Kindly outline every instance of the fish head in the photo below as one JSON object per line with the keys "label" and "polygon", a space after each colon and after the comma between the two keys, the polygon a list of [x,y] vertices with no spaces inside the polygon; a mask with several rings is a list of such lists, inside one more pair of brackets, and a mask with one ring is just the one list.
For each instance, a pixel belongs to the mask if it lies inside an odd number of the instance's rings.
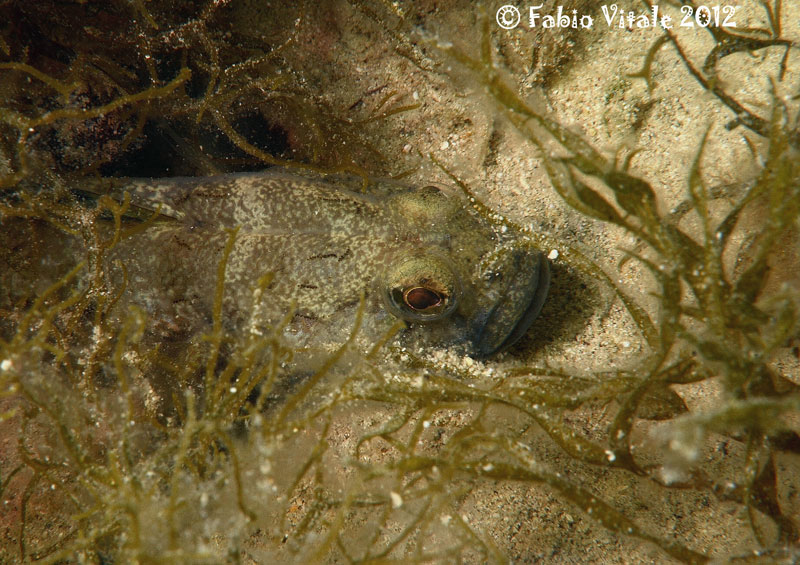
{"label": "fish head", "polygon": [[[364,343],[374,344],[398,317],[409,325],[398,339],[418,352],[433,347],[455,347],[476,358],[486,358],[510,347],[524,335],[541,310],[549,284],[549,266],[539,250],[512,226],[497,223],[476,210],[465,199],[437,187],[412,188],[376,180],[366,192],[350,185],[346,179],[329,180],[293,175],[282,170],[196,179],[133,180],[124,185],[135,205],[151,210],[167,210],[168,220],[121,242],[114,254],[128,266],[128,297],[165,328],[179,327],[173,333],[181,338],[210,320],[221,258],[235,228],[235,241],[226,260],[223,311],[224,323],[233,331],[262,332],[283,324],[294,345],[312,348],[342,345],[354,324],[362,293],[367,310],[360,327]],[[288,310],[295,312],[288,325],[283,321]]]}
{"label": "fish head", "polygon": [[436,187],[430,186],[422,189],[405,191],[393,196],[390,203],[403,228],[397,249],[380,279],[380,291],[386,310],[409,324],[407,339],[416,340],[421,344],[462,345],[466,353],[477,358],[485,358],[508,349],[526,333],[541,310],[549,288],[550,274],[548,261],[536,247],[510,226],[502,227],[491,222],[458,197],[449,195]]}

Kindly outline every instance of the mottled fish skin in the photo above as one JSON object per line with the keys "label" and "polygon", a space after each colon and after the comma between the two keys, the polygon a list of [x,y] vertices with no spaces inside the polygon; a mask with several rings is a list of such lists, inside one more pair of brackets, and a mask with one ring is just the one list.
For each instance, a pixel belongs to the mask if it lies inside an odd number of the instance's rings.
{"label": "mottled fish skin", "polygon": [[[372,182],[363,194],[352,179],[300,176],[276,168],[259,173],[234,174],[203,178],[142,179],[117,182],[117,190],[129,191],[133,205],[161,212],[166,219],[123,241],[113,254],[126,265],[128,282],[127,301],[147,311],[153,330],[177,337],[206,328],[211,322],[217,271],[231,230],[239,228],[226,268],[223,319],[227,329],[264,334],[276,327],[292,308],[295,314],[285,332],[297,346],[333,347],[343,342],[352,328],[362,293],[367,304],[360,332],[365,344],[374,343],[401,316],[410,326],[397,337],[402,345],[418,350],[431,346],[454,346],[475,357],[486,357],[508,348],[522,336],[540,311],[549,283],[549,267],[542,254],[512,230],[501,234],[460,199],[432,187],[417,190],[390,182]],[[259,289],[259,281],[270,272],[273,276],[268,288]]]}

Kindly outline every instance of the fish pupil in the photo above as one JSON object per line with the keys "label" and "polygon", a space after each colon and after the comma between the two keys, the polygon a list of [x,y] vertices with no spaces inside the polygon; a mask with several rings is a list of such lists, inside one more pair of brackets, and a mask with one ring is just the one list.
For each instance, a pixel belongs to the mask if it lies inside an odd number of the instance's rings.
{"label": "fish pupil", "polygon": [[437,292],[428,288],[422,287],[414,287],[407,290],[403,295],[404,301],[410,308],[419,311],[423,311],[437,306],[442,303],[443,297]]}

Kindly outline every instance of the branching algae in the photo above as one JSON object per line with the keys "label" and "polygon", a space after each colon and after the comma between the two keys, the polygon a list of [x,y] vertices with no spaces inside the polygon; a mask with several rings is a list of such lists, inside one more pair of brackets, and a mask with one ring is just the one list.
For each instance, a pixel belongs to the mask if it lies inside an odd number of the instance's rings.
{"label": "branching algae", "polygon": [[[650,274],[655,305],[643,302],[581,248],[559,245],[561,259],[610,289],[642,335],[646,350],[631,367],[589,373],[563,367],[506,365],[476,373],[467,360],[457,366],[395,346],[397,326],[370,337],[371,348],[359,349],[370,304],[358,299],[340,344],[312,366],[297,364],[304,351],[285,334],[294,312],[247,332],[225,324],[226,274],[242,231],[221,232],[209,303],[210,319],[201,329],[164,326],[171,340],[151,339],[152,313],[125,294],[137,285],[118,253],[133,236],[161,229],[160,209],[137,211],[130,195],[82,203],[69,189],[107,175],[182,173],[199,176],[261,167],[266,164],[364,173],[378,151],[360,135],[369,128],[417,105],[388,106],[395,92],[381,96],[372,115],[346,120],[316,97],[304,73],[289,64],[309,37],[315,7],[302,3],[284,16],[266,15],[247,2],[209,2],[198,8],[154,1],[111,4],[104,12],[79,4],[62,6],[59,18],[87,30],[85,36],[64,36],[51,13],[6,1],[0,43],[3,101],[0,110],[0,232],[3,238],[0,284],[0,484],[3,562],[328,562],[332,561],[499,562],[537,559],[536,554],[492,529],[505,518],[479,506],[480,493],[512,487],[527,496],[542,491],[611,534],[648,543],[655,558],[700,563],[716,558],[753,562],[797,558],[798,508],[786,492],[797,488],[798,374],[784,352],[796,350],[800,331],[797,274],[782,266],[796,259],[800,197],[795,99],[780,94],[793,63],[794,44],[782,34],[782,2],[762,2],[770,29],[705,29],[713,45],[700,65],[678,35],[666,31],[643,56],[642,76],[652,88],[660,50],[672,49],[702,88],[735,113],[727,127],[747,130],[757,173],[735,191],[712,185],[703,156],[714,134],[710,129],[686,170],[687,201],[666,214],[651,183],[634,172],[635,150],[610,157],[519,95],[497,66],[485,16],[479,53],[415,35],[409,10],[399,5],[354,3],[373,22],[396,21],[387,32],[395,49],[425,72],[451,67],[459,80],[480,84],[500,115],[518,130],[563,200],[578,212],[636,237],[625,262],[641,264]],[[747,517],[753,541],[738,557],[709,539],[643,519],[638,507],[680,495],[718,509],[724,504]],[[749,104],[727,88],[717,69],[731,56],[782,48],[767,109]],[[688,414],[675,386],[713,383],[722,389],[719,402]],[[521,229],[478,200],[453,173],[480,217],[510,231]],[[660,420],[655,444],[636,441],[637,426],[646,419]],[[253,300],[270,301],[270,274],[264,274]],[[585,411],[603,424],[591,432],[574,417]],[[708,455],[712,436],[737,453]],[[398,296],[422,307],[430,304],[412,288]],[[259,32],[223,25],[244,20],[263,26]],[[608,483],[628,488],[633,504]],[[720,475],[715,457],[731,459]],[[543,246],[553,237],[530,233]],[[538,510],[526,502],[528,521]]]}

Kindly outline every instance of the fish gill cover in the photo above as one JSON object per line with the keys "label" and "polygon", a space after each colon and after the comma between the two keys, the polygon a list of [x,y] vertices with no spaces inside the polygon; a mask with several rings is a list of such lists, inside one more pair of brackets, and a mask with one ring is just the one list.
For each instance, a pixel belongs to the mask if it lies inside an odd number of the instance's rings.
{"label": "fish gill cover", "polygon": [[[496,27],[494,5],[462,2],[329,2],[271,3],[240,1],[23,2],[0,2],[0,255],[0,559],[5,562],[459,562],[643,560],[762,562],[796,561],[800,510],[798,221],[797,40],[800,9],[796,2],[742,2],[735,26],[643,27],[635,19],[607,26],[600,5],[565,1],[563,9],[593,16],[593,28]],[[124,263],[113,259],[119,242],[157,226],[156,214],[134,214],[128,200],[82,199],[71,189],[97,177],[206,175],[274,166],[403,178],[413,184],[433,178],[462,189],[480,214],[502,229],[519,229],[550,255],[554,271],[550,300],[527,337],[503,359],[479,362],[443,349],[417,355],[395,346],[395,327],[365,351],[356,347],[364,300],[344,345],[305,362],[283,333],[293,314],[264,333],[230,332],[222,319],[227,262],[237,234],[230,231],[219,263],[209,326],[166,343],[146,339],[146,313],[136,308],[111,316],[126,291]],[[697,2],[662,2],[658,8],[675,19],[703,11]],[[619,2],[624,12],[653,13],[648,2]],[[255,285],[254,300],[270,300],[268,276]],[[556,13],[557,3],[546,2],[540,13]],[[121,284],[110,284],[109,272],[121,273]]]}

